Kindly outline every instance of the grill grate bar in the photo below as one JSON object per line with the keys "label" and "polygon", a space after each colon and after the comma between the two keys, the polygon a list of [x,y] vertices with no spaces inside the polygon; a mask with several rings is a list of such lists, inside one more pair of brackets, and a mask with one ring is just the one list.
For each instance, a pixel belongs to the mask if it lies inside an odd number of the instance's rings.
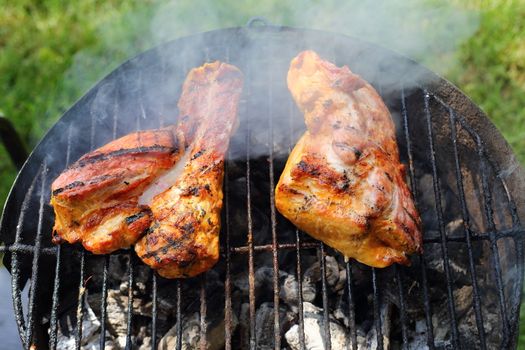
{"label": "grill grate bar", "polygon": [[[525,228],[520,227],[493,232],[492,231],[480,233],[471,232],[470,241],[477,241],[490,240],[490,234],[499,239],[508,237],[517,238],[525,234]],[[320,241],[307,241],[301,243],[300,249],[318,249],[320,245]],[[249,246],[242,246],[230,248],[230,252],[238,254],[245,254],[249,252],[250,248]],[[265,245],[254,245],[253,248],[255,252],[270,251],[274,248],[272,244],[267,244]],[[296,244],[294,243],[277,243],[277,250],[296,249]],[[446,242],[453,242],[466,243],[466,239],[464,235],[462,236],[451,236],[446,238]],[[428,238],[423,239],[423,243],[441,243],[441,237],[433,236]]]}
{"label": "grill grate bar", "polygon": [[176,314],[177,320],[176,327],[177,341],[176,348],[177,350],[181,350],[182,348],[182,325],[183,319],[182,321],[181,306],[182,301],[181,284],[181,280],[177,278],[176,283]]}
{"label": "grill grate bar", "polygon": [[[408,118],[408,113],[406,103],[406,99],[404,87],[401,85],[401,102],[403,122],[403,127],[409,163],[409,174],[412,194],[417,208],[418,193],[414,164],[412,146],[410,135],[410,124]],[[423,292],[423,301],[427,331],[427,344],[430,350],[435,349],[432,320],[432,315],[429,296],[427,276],[426,275],[426,266],[424,256],[420,256],[421,281]]]}
{"label": "grill grate bar", "polygon": [[403,343],[403,349],[408,349],[408,336],[406,312],[406,308],[403,285],[401,278],[401,271],[400,267],[395,263],[393,267],[394,269],[395,277],[397,282],[399,299],[400,307],[399,307],[401,326],[402,335]]}
{"label": "grill grate bar", "polygon": [[[77,331],[75,337],[76,350],[80,350],[81,346],[82,334],[82,323],[84,308],[83,310],[86,287],[87,279],[85,282],[85,264],[86,250],[82,249],[80,253],[80,273],[79,284],[78,291],[79,289],[77,304],[77,310],[76,314],[77,320]],[[90,151],[94,150],[95,142],[95,132],[96,116],[92,113],[89,114],[91,115],[90,122]],[[115,132],[115,128],[113,131]]]}
{"label": "grill grate bar", "polygon": [[39,204],[37,234],[35,240],[35,251],[32,262],[32,270],[30,283],[28,313],[27,320],[28,318],[28,325],[26,331],[26,344],[32,346],[33,346],[32,341],[34,328],[35,304],[38,284],[39,272],[39,265],[40,251],[42,236],[42,227],[44,206],[45,180],[47,169],[46,163],[44,162],[40,173],[41,183],[39,202]]}
{"label": "grill grate bar", "polygon": [[327,350],[331,350],[331,342],[330,323],[328,301],[327,279],[326,276],[326,259],[325,252],[324,243],[321,242],[319,246],[319,252],[320,268],[322,287],[323,316],[324,320],[324,330],[323,334],[325,347]]}
{"label": "grill grate bar", "polygon": [[[509,229],[497,231],[489,231],[481,233],[475,233],[472,229],[470,239],[471,241],[475,241],[490,240],[493,236],[497,240],[508,237],[517,238],[525,234],[525,228],[518,227]],[[462,236],[451,236],[446,238],[447,242],[455,242],[466,243],[466,239],[464,235]],[[440,238],[436,237],[431,237],[423,240],[425,244],[426,243],[438,243]]]}
{"label": "grill grate bar", "polygon": [[[300,242],[300,249],[308,249],[319,248],[320,242]],[[254,245],[252,249],[256,252],[267,251],[272,251],[273,247],[273,244],[269,244],[265,245]],[[231,252],[240,254],[244,254],[249,253],[251,247],[247,246],[243,246],[241,247],[237,247],[231,248]],[[296,243],[282,243],[276,245],[278,250],[285,249],[292,249],[296,248]]]}
{"label": "grill grate bar", "polygon": [[57,313],[59,305],[59,288],[60,284],[61,258],[61,246],[58,246],[56,256],[55,275],[53,287],[52,304],[50,323],[50,347],[52,350],[56,349],[57,345],[57,330],[58,332],[57,321],[58,323]]}
{"label": "grill grate bar", "polygon": [[[294,244],[296,252],[296,269],[297,291],[297,303],[299,322],[299,330],[298,334],[299,338],[299,350],[305,350],[306,348],[305,330],[304,319],[302,285],[302,268],[301,264],[302,260],[301,252],[302,246],[301,232],[296,228],[295,233],[296,242]],[[297,111],[291,98],[288,105],[289,111],[289,143],[288,154],[290,154],[295,144],[293,132],[294,128],[294,122]]]}
{"label": "grill grate bar", "polygon": [[[12,255],[11,270],[12,277],[11,284],[13,299],[13,306],[15,310],[15,319],[17,323],[22,344],[24,348],[28,348],[28,345],[26,344],[25,331],[26,328],[23,313],[23,309],[21,297],[21,288],[19,288],[20,282],[20,269],[17,251],[13,251]],[[19,244],[23,225],[25,217],[29,207],[29,202],[33,193],[38,176],[35,176],[23,200],[20,215],[17,223],[15,235],[15,244]]]}
{"label": "grill grate bar", "polygon": [[431,161],[434,194],[435,202],[435,206],[441,238],[441,247],[445,276],[447,283],[447,297],[449,316],[451,323],[452,342],[456,348],[460,348],[458,325],[457,324],[457,316],[454,301],[452,281],[450,266],[450,260],[448,254],[448,249],[446,241],[446,235],[441,202],[442,201],[440,185],[437,168],[437,162],[435,154],[435,149],[432,124],[432,116],[429,105],[430,95],[426,90],[423,90],[424,94],[424,108],[427,125],[427,133],[429,145],[429,157]]}
{"label": "grill grate bar", "polygon": [[[507,238],[513,238],[517,239],[521,236],[525,234],[525,227],[518,226],[513,228],[495,231],[477,232],[471,229],[471,234],[470,238],[471,242],[489,240],[492,234],[496,240]],[[11,245],[6,245],[0,246],[0,252],[15,252],[25,254],[33,254],[35,250],[34,246],[16,243]],[[319,248],[320,241],[312,241],[308,240],[301,243],[301,249],[315,249]],[[272,251],[274,244],[268,244],[264,245],[253,245],[254,252]],[[453,242],[466,243],[466,239],[464,235],[451,235],[446,238],[447,242]],[[237,254],[244,254],[249,252],[249,246],[240,246],[238,247],[230,247],[230,252]],[[41,255],[57,255],[58,248],[59,247],[41,248]],[[296,243],[277,243],[277,250],[296,249]],[[437,236],[431,236],[423,239],[423,243],[440,243],[441,237]],[[122,250],[110,254],[115,255],[127,254],[129,250]],[[71,250],[80,253],[81,248],[71,246]],[[224,255],[227,249],[220,249]],[[87,251],[86,254],[93,255]],[[432,231],[427,234],[432,235]]]}
{"label": "grill grate bar", "polygon": [[100,349],[104,349],[105,345],[106,322],[107,316],[107,306],[108,284],[108,271],[110,259],[109,261],[109,255],[105,255],[104,259],[103,276],[102,288],[101,303],[101,314],[100,321],[101,325],[100,340],[99,338]]}
{"label": "grill grate bar", "polygon": [[[487,165],[488,159],[485,153],[483,143],[479,135],[468,124],[460,115],[457,119],[461,125],[470,135],[475,140],[477,148],[482,182],[484,212],[489,228],[489,236],[491,253],[494,266],[496,284],[498,295],[499,307],[503,325],[502,329],[503,335],[503,341],[502,343],[504,347],[508,346],[511,341],[508,334],[510,328],[505,302],[505,298],[502,283],[502,278],[499,254],[497,247],[497,241],[500,237],[497,237],[495,224],[492,211],[492,199],[488,184]],[[513,224],[519,223],[517,219],[517,212],[513,210],[513,205],[510,196],[506,196],[508,197]],[[434,99],[445,108],[449,108],[447,104],[437,96],[433,95]],[[522,251],[519,242],[517,250],[518,256]],[[517,240],[521,240],[522,235],[517,235]],[[523,270],[522,263],[519,268]],[[504,189],[506,187],[502,180]]]}
{"label": "grill grate bar", "polygon": [[423,286],[423,303],[424,305],[427,336],[427,344],[431,350],[435,349],[432,319],[432,312],[431,308],[428,287],[428,283],[426,271],[426,264],[424,256],[420,256],[421,274],[421,282]]}
{"label": "grill grate bar", "polygon": [[250,156],[250,146],[251,132],[248,130],[246,138],[246,180],[247,210],[248,232],[247,238],[248,252],[248,269],[249,277],[248,275],[249,287],[249,312],[250,334],[250,349],[254,350],[256,347],[256,330],[255,319],[256,315],[255,300],[255,285],[254,262],[253,226],[251,204],[251,179]]}
{"label": "grill grate bar", "polygon": [[85,292],[85,283],[84,279],[85,275],[85,253],[86,252],[82,251],[80,257],[80,273],[79,284],[78,291],[79,289],[77,304],[77,310],[76,314],[77,320],[77,326],[76,324],[77,331],[75,335],[75,344],[77,350],[81,349],[82,330],[83,308]]}
{"label": "grill grate bar", "polygon": [[[502,331],[503,335],[502,346],[507,347],[510,340],[508,332],[510,328],[505,302],[499,254],[496,239],[494,234],[490,234],[490,246],[492,258],[494,266],[495,278],[498,295],[500,313],[502,320]],[[482,181],[483,202],[485,211],[485,217],[487,221],[489,230],[494,232],[496,229],[492,209],[492,199],[488,183],[486,164],[486,159],[484,153],[484,147],[481,140],[477,134],[476,141],[478,149],[478,154],[480,162],[480,169]]]}
{"label": "grill grate bar", "polygon": [[[279,278],[278,248],[277,231],[276,226],[277,226],[275,202],[274,158],[274,137],[273,114],[269,113],[267,117],[269,121],[269,177],[270,211],[272,242],[271,249],[272,253],[273,275],[274,307],[274,349],[279,350],[281,347],[280,327],[279,304],[279,295],[280,291]],[[269,112],[273,104],[272,85],[272,75],[270,71],[268,94]]]}
{"label": "grill grate bar", "polygon": [[505,181],[504,180],[500,178],[503,187],[509,204],[509,209],[511,214],[513,226],[513,228],[519,228],[521,225],[520,220],[518,216],[516,204],[512,198],[507,185]]}
{"label": "grill grate bar", "polygon": [[[510,333],[517,334],[519,325],[519,309],[520,309],[523,291],[524,265],[524,259],[523,254],[524,242],[523,240],[524,234],[514,237],[514,241],[516,254],[516,259],[518,262],[518,270],[517,274],[518,278],[518,282],[515,287],[513,293],[518,296],[517,301],[511,304],[511,316],[510,325],[513,327]],[[505,192],[509,204],[509,208],[512,218],[513,228],[519,227],[521,224],[518,215],[516,205],[511,195],[507,185],[504,179],[500,179]],[[516,347],[516,336],[514,339],[510,339],[510,347]]]}
{"label": "grill grate bar", "polygon": [[372,274],[373,298],[373,307],[375,326],[376,330],[378,349],[383,349],[384,347],[383,341],[382,326],[380,307],[379,291],[377,277],[377,268],[371,268]]}
{"label": "grill grate bar", "polygon": [[[227,160],[231,159],[229,149],[227,152],[228,156],[224,164],[224,195],[226,234],[225,240],[226,250],[225,258],[226,262],[226,273],[224,285],[225,303],[224,307],[225,335],[225,350],[231,350],[232,328],[232,313],[231,292],[232,294],[231,285],[231,266],[230,235],[229,186],[228,184],[229,180],[229,164]],[[230,48],[226,46],[226,52],[225,59],[226,63],[230,63]]]}
{"label": "grill grate bar", "polygon": [[158,314],[157,316],[158,311],[157,308],[158,303],[157,296],[158,290],[157,281],[157,277],[156,273],[152,270],[151,272],[152,276],[152,315],[151,334],[151,338],[152,350],[155,350],[157,347],[157,320]]}
{"label": "grill grate bar", "polygon": [[348,296],[349,322],[350,334],[351,338],[352,350],[357,350],[357,334],[355,316],[355,308],[353,296],[353,285],[352,264],[350,261],[346,261],[346,268],[347,282]]}
{"label": "grill grate bar", "polygon": [[225,257],[226,263],[226,273],[224,285],[225,301],[225,307],[224,311],[225,319],[225,350],[231,350],[232,348],[231,344],[232,334],[232,323],[231,284],[231,259],[230,236],[230,227],[229,204],[229,175],[228,168],[229,170],[228,162],[225,162],[225,172],[224,191],[226,235],[225,239],[226,251]]}
{"label": "grill grate bar", "polygon": [[299,325],[299,349],[302,350],[306,349],[305,342],[304,314],[303,311],[302,277],[301,254],[301,239],[299,230],[296,230],[296,254],[297,264],[296,268],[297,274],[297,280],[298,286],[297,290],[298,296],[298,303]]}
{"label": "grill grate bar", "polygon": [[[0,246],[0,252],[10,252],[14,253],[33,254],[35,253],[35,246],[23,244],[15,243],[11,245],[4,245]],[[40,255],[55,255],[57,254],[57,250],[56,246],[51,248],[41,248],[40,251]]]}
{"label": "grill grate bar", "polygon": [[449,116],[451,131],[451,136],[453,147],[453,151],[455,163],[455,169],[457,185],[460,201],[462,217],[464,225],[464,232],[467,246],[469,263],[469,272],[473,289],[473,302],[476,322],[481,349],[486,349],[486,337],[483,325],[483,318],[481,310],[481,298],[478,284],[476,276],[476,269],[474,261],[471,239],[472,232],[471,231],[470,218],[468,212],[465,195],[463,184],[463,175],[462,177],[459,155],[457,145],[457,139],[456,120],[454,112],[449,108]]}
{"label": "grill grate bar", "polygon": [[[59,305],[59,292],[60,282],[61,260],[61,255],[62,247],[60,244],[56,249],[56,256],[55,275],[53,287],[52,305],[50,325],[50,348],[54,350],[57,346],[57,333],[58,329],[57,324],[58,320],[57,313]],[[70,164],[71,153],[72,137],[72,124],[68,128],[67,140],[66,155],[66,167]]]}
{"label": "grill grate bar", "polygon": [[132,350],[132,340],[131,336],[133,321],[133,295],[134,273],[134,269],[135,261],[133,251],[129,250],[128,274],[128,293],[127,316],[126,342],[125,350]]}
{"label": "grill grate bar", "polygon": [[207,273],[203,273],[200,278],[200,350],[207,350],[207,340],[206,336],[207,326],[206,320],[207,310],[206,291],[207,279]]}

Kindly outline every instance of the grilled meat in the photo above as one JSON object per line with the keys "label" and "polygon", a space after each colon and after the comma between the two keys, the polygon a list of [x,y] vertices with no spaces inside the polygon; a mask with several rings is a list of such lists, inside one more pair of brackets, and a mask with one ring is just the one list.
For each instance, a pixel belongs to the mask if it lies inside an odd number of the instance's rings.
{"label": "grilled meat", "polygon": [[292,151],[276,188],[275,200],[277,209],[299,228],[348,256],[373,267],[385,267],[395,263],[410,264],[406,254],[422,251],[421,222],[404,179],[404,167],[400,162],[395,136],[395,128],[387,107],[372,86],[345,67],[340,68],[322,59],[313,51],[305,51],[292,60],[287,79],[289,89],[298,106],[304,114],[307,130]]}
{"label": "grilled meat", "polygon": [[56,216],[52,240],[56,243],[64,241],[71,243],[82,242],[85,248],[96,254],[105,254],[120,248],[127,248],[138,239],[150,225],[152,214],[149,208],[138,203],[139,196],[153,180],[172,167],[184,152],[183,136],[177,133],[172,126],[164,129],[135,132],[113,141],[81,158],[67,169],[53,182],[51,203],[54,208]]}
{"label": "grilled meat", "polygon": [[189,74],[183,88],[182,96],[178,106],[181,115],[186,117],[192,123],[183,123],[179,128],[186,136],[188,143],[188,159],[172,187],[154,197],[150,204],[153,221],[149,232],[137,242],[135,249],[139,257],[147,264],[158,271],[161,276],[169,278],[191,277],[209,269],[217,262],[219,255],[220,212],[222,207],[222,185],[224,169],[224,157],[228,147],[230,137],[237,125],[237,108],[242,86],[242,74],[236,67],[219,62],[215,62],[193,70]]}

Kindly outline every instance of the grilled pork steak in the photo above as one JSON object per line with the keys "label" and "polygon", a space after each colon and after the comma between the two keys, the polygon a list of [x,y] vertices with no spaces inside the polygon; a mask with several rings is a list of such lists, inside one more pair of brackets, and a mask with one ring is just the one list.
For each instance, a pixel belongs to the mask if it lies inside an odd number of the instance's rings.
{"label": "grilled pork steak", "polygon": [[243,80],[241,72],[233,66],[217,62],[191,71],[183,87],[183,91],[179,106],[180,114],[195,122],[195,127],[186,124],[181,126],[189,141],[189,156],[174,185],[166,191],[155,196],[150,205],[153,221],[148,233],[136,243],[135,249],[139,257],[164,277],[175,278],[194,276],[211,268],[219,259],[219,246],[220,214],[222,206],[222,184],[224,172],[224,159],[229,143],[230,137],[237,125],[237,111]]}
{"label": "grilled pork steak", "polygon": [[[162,275],[177,277],[177,267],[180,263],[181,274],[193,275],[212,266],[218,258],[218,237],[222,199],[223,158],[229,143],[229,138],[236,125],[237,105],[242,85],[242,74],[236,67],[219,62],[214,62],[192,70],[185,81],[182,94],[178,103],[180,115],[178,125],[162,129],[136,132],[113,141],[81,158],[67,169],[53,182],[51,202],[56,216],[52,240],[57,243],[64,241],[71,243],[81,242],[86,249],[96,254],[105,254],[134,244],[146,232],[150,232],[137,248],[139,255],[154,268],[162,268]],[[193,257],[190,265],[188,256]],[[185,230],[182,236],[179,230]]]}
{"label": "grilled pork steak", "polygon": [[421,221],[404,178],[404,166],[400,163],[394,125],[388,110],[380,97],[371,85],[353,73],[345,66],[340,68],[322,59],[313,51],[305,51],[292,60],[287,78],[288,86],[296,103],[304,114],[307,130],[297,143],[289,157],[286,166],[276,187],[275,201],[277,209],[296,226],[347,256],[374,267],[385,267],[395,263],[409,264],[407,254],[422,251]]}

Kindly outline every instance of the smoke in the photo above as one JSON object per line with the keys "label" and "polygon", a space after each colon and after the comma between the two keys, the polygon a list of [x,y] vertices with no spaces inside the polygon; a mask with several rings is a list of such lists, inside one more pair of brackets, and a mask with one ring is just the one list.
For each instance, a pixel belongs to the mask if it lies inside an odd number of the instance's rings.
{"label": "smoke", "polygon": [[[276,1],[195,0],[148,2],[123,14],[121,18],[114,18],[98,29],[98,44],[80,51],[75,56],[63,87],[71,96],[71,91],[80,95],[97,81],[117,67],[127,58],[132,57],[149,48],[158,47],[174,39],[216,29],[243,26],[254,16],[265,17],[271,25],[314,29],[347,35],[365,42],[373,43],[415,59],[441,74],[456,66],[455,54],[462,43],[476,31],[478,24],[478,15],[462,7],[461,3],[438,0],[350,1],[331,0],[323,1],[312,0]],[[210,44],[201,42],[201,36],[194,36],[190,45],[178,47],[176,51],[158,49],[159,65],[178,65],[171,73],[153,78],[148,72],[135,76],[129,75],[100,88],[91,104],[90,114],[93,119],[90,142],[94,148],[120,135],[140,128],[159,127],[155,120],[161,118],[161,124],[171,124],[176,116],[176,102],[184,76],[190,69],[203,63],[198,57]],[[389,88],[397,89],[401,78],[409,76],[412,84],[424,84],[427,77],[417,66],[384,50],[374,51],[356,51],[335,63],[339,65],[346,64],[354,71],[387,93]],[[250,79],[267,81],[269,71],[277,85],[274,95],[279,102],[288,104],[289,96],[285,84],[287,63],[297,52],[287,55],[278,48],[261,49],[260,42],[243,46],[243,60],[257,62],[266,55],[264,71],[257,71],[256,63],[251,65],[254,69],[247,73]],[[294,44],[297,48],[318,50],[322,57],[333,61],[337,56],[338,43],[315,43],[306,35],[296,37]],[[271,110],[263,113],[244,113],[249,123],[259,128],[268,128],[267,120]],[[263,97],[250,106],[243,104],[244,111],[250,109],[265,110],[268,98]],[[117,128],[113,115],[126,113],[130,121],[123,127]],[[291,138],[296,138],[304,124],[299,114],[296,118]],[[274,118],[275,128],[290,129],[287,118]],[[128,103],[117,106],[114,102],[120,96],[131,96]],[[155,100],[172,99],[171,104],[155,107]],[[266,95],[266,89],[247,87],[253,93]],[[255,135],[258,143],[267,144],[269,140],[262,140],[260,135]],[[165,88],[159,89],[156,84],[159,78]],[[218,59],[205,52],[206,60]],[[242,156],[233,145],[232,154]],[[268,55],[274,55],[269,61]]]}
{"label": "smoke", "polygon": [[[96,81],[113,70],[127,58],[132,57],[149,48],[158,47],[172,40],[201,32],[230,27],[244,26],[254,16],[264,17],[273,25],[315,29],[342,34],[379,45],[415,59],[442,74],[456,65],[455,54],[460,45],[476,31],[478,24],[477,14],[462,8],[460,4],[438,0],[420,1],[416,0],[376,1],[305,0],[285,1],[233,1],[194,0],[190,1],[166,1],[147,3],[99,27],[98,46],[88,48],[77,53],[67,74],[64,89],[81,94]],[[140,128],[154,128],[160,126],[155,120],[161,119],[160,124],[171,124],[176,117],[176,100],[186,73],[192,68],[203,63],[199,56],[210,45],[198,36],[194,36],[190,45],[184,45],[174,50],[158,50],[159,64],[166,66],[177,66],[168,75],[152,77],[149,73],[125,76],[98,90],[90,111],[92,119],[90,143],[97,147],[113,138]],[[399,89],[399,80],[410,76],[410,84],[424,84],[429,75],[422,74],[419,67],[384,50],[374,51],[355,50],[352,55],[334,63],[340,65],[345,64],[373,84],[382,88],[385,96],[390,88]],[[254,61],[249,72],[244,72],[251,80],[268,81],[270,72],[274,83],[275,103],[288,104],[290,99],[285,84],[287,64],[298,51],[287,55],[278,47],[262,49],[259,41],[253,39],[253,45],[249,43],[243,47],[243,61]],[[245,88],[253,94],[262,94],[260,99],[249,105],[243,104],[245,123],[262,130],[268,128],[268,116],[273,112],[267,109],[267,89],[250,87],[248,82]],[[327,60],[336,60],[337,43],[315,43],[307,35],[295,38],[294,46],[304,49],[314,48]],[[273,118],[275,129],[293,129],[291,139],[295,140],[304,126],[300,114],[292,124],[285,118]],[[269,140],[260,135],[252,135],[261,147],[254,147],[253,157],[267,153]],[[117,127],[113,115],[125,113],[130,120],[124,127]],[[233,143],[231,153],[235,157],[242,157],[244,152]],[[128,101],[117,106],[114,102],[120,96],[129,96]],[[157,108],[154,101],[167,99],[173,102]],[[266,56],[266,62],[260,64],[261,71],[257,71],[257,62]],[[249,109],[265,111],[261,113],[247,113]],[[212,60],[218,57],[209,57],[206,50],[204,60]],[[158,88],[158,78],[164,87]],[[290,111],[294,110],[293,102]]]}
{"label": "smoke", "polygon": [[463,7],[460,1],[431,0],[381,0],[377,1],[355,0],[343,1],[339,0],[247,1],[224,0],[220,1],[206,0],[184,1],[183,0],[147,2],[132,11],[125,12],[121,18],[113,18],[98,30],[98,44],[77,52],[67,74],[65,88],[79,94],[117,66],[124,60],[152,47],[183,36],[220,28],[242,26],[253,16],[262,16],[272,24],[323,30],[345,34],[389,48],[425,64],[438,73],[444,74],[458,63],[454,56],[459,46],[477,30],[479,20],[478,14]]}
{"label": "smoke", "polygon": [[243,25],[253,16],[265,17],[271,24],[323,30],[345,34],[389,48],[430,66],[434,71],[443,74],[456,63],[454,55],[460,45],[476,31],[479,23],[478,14],[461,6],[461,2],[408,0],[384,0],[374,1],[352,0],[348,1],[334,0],[321,1],[311,0],[281,1],[220,1],[199,0],[195,1],[171,1],[160,6],[152,21],[151,30],[155,43],[165,42],[179,36],[226,27]]}

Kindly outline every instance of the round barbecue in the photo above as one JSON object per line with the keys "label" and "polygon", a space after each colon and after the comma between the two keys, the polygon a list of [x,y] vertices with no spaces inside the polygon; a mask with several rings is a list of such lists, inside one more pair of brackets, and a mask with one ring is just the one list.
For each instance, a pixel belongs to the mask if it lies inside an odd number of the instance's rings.
{"label": "round barbecue", "polygon": [[[523,241],[524,175],[506,142],[481,110],[451,84],[405,57],[356,39],[332,33],[272,26],[252,20],[246,27],[218,30],[179,39],[148,51],[123,64],[96,85],[57,122],[31,154],[13,185],[0,222],[1,251],[5,252],[4,262],[11,272],[14,311],[24,347],[68,349],[72,347],[214,349],[306,349],[317,346],[327,349],[470,348],[512,348],[516,346],[523,275]],[[136,130],[156,128],[176,122],[176,104],[184,78],[190,69],[215,60],[233,63],[243,71],[246,80],[239,111],[240,127],[231,140],[226,166],[220,261],[213,269],[196,278],[173,280],[163,279],[138,260],[133,250],[120,250],[109,255],[94,255],[77,246],[51,244],[54,214],[49,203],[51,182],[70,164],[84,154],[116,138]],[[416,205],[423,221],[424,254],[411,257],[411,267],[370,268],[355,261],[345,261],[339,253],[299,231],[274,209],[274,188],[292,147],[304,130],[304,121],[286,87],[286,73],[291,59],[301,50],[312,49],[338,66],[346,65],[373,85],[385,101],[396,124],[398,145]]]}

